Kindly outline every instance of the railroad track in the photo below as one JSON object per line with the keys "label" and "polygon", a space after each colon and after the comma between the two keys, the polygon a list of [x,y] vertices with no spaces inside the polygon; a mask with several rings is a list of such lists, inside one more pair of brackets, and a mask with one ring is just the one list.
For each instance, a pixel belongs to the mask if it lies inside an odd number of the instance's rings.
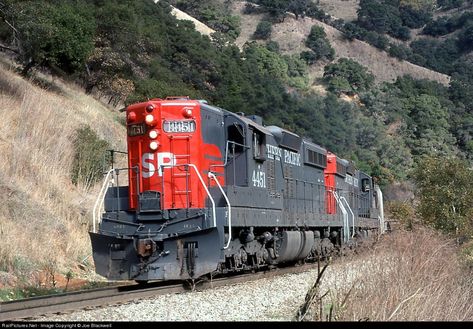
{"label": "railroad track", "polygon": [[128,284],[117,286],[72,292],[48,296],[35,297],[16,301],[4,302],[0,303],[0,321],[29,320],[37,318],[45,315],[63,313],[78,310],[113,305],[131,301],[153,297],[166,294],[190,292],[194,289],[201,290],[233,284],[278,276],[291,273],[301,273],[317,267],[317,264],[312,263],[298,266],[292,266],[261,271],[254,273],[234,275],[227,277],[214,278],[211,280],[199,281],[193,286],[188,282],[181,282],[165,283],[157,282],[146,285]]}

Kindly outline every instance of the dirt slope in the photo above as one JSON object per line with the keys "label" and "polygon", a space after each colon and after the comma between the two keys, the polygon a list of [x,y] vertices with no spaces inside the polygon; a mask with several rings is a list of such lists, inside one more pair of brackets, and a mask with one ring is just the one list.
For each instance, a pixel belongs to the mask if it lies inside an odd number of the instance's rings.
{"label": "dirt slope", "polygon": [[[195,26],[196,31],[200,32],[201,34],[211,36],[209,35],[215,32],[215,31],[206,25],[191,16],[184,12],[172,6],[171,5],[172,9],[171,13],[178,19],[181,20],[188,20],[193,22]],[[155,0],[155,3],[159,2],[159,0]]]}
{"label": "dirt slope", "polygon": [[357,20],[357,11],[360,0],[319,0],[319,6],[326,12],[335,17],[348,21]]}

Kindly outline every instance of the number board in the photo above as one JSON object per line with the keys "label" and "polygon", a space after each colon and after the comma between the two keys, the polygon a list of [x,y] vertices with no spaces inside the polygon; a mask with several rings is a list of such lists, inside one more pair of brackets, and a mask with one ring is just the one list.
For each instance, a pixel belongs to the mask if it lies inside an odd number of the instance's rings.
{"label": "number board", "polygon": [[163,128],[165,132],[170,133],[189,133],[194,132],[196,128],[196,124],[194,120],[181,120],[177,121],[164,121]]}
{"label": "number board", "polygon": [[132,125],[129,125],[128,128],[128,136],[132,137],[142,135],[146,134],[145,133],[145,125],[143,124],[136,124]]}

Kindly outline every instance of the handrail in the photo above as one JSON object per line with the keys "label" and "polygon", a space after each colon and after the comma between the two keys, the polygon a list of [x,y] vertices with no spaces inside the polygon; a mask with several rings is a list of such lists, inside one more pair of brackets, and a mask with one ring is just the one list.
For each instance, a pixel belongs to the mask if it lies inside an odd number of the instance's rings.
{"label": "handrail", "polygon": [[380,222],[380,228],[381,234],[385,233],[386,229],[385,227],[384,212],[383,199],[383,195],[381,190],[378,185],[375,185],[375,188],[377,200],[378,205],[379,213],[378,217]]}
{"label": "handrail", "polygon": [[[210,200],[212,204],[213,223],[213,227],[217,227],[216,221],[216,217],[215,202],[212,197],[207,187],[206,186],[204,181],[197,168],[194,164],[182,164],[178,165],[162,165],[160,166],[162,169],[174,167],[184,166],[188,166],[193,168],[197,175],[200,181]],[[163,172],[163,176],[164,178],[164,174]]]}
{"label": "handrail", "polygon": [[115,169],[110,169],[107,173],[104,180],[103,184],[101,188],[93,209],[93,232],[96,233],[96,219],[97,215],[96,214],[99,203],[100,201],[100,205],[102,205],[105,198],[105,190],[107,183],[111,183],[109,181],[109,177],[111,173],[115,171]]}
{"label": "handrail", "polygon": [[229,233],[227,245],[223,248],[226,249],[229,247],[231,240],[232,236],[231,235],[231,206],[228,198],[219,182],[217,178],[213,173],[209,171],[208,174],[209,177],[213,179],[214,179],[218,186],[227,203],[228,207],[228,219]]}
{"label": "handrail", "polygon": [[226,141],[225,152],[225,160],[223,164],[214,164],[209,166],[210,170],[213,167],[226,167],[226,166],[228,163],[229,145],[231,144],[245,148],[250,149],[248,148],[251,148],[246,145],[240,144],[233,141],[228,140]]}
{"label": "handrail", "polygon": [[348,225],[348,214],[345,208],[339,198],[337,193],[336,192],[332,190],[331,192],[332,192],[337,202],[337,203],[342,211],[343,215],[343,219],[344,225],[343,223],[344,229],[344,242],[347,242],[349,239],[349,234],[348,230],[349,230]]}
{"label": "handrail", "polygon": [[342,196],[341,195],[340,200],[344,201],[346,205],[352,216],[352,236],[350,237],[354,238],[355,232],[355,217],[353,212],[348,202],[344,196]]}

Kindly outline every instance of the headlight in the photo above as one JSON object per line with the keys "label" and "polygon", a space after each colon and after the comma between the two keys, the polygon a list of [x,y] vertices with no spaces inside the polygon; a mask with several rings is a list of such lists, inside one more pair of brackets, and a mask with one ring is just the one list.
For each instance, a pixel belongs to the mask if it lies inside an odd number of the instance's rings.
{"label": "headlight", "polygon": [[154,151],[158,149],[159,145],[160,144],[156,141],[152,141],[149,145],[150,149]]}
{"label": "headlight", "polygon": [[147,116],[146,114],[145,120],[146,124],[150,125],[150,126],[154,125],[154,116],[152,114],[148,114]]}
{"label": "headlight", "polygon": [[155,139],[157,138],[159,134],[157,130],[153,130],[149,131],[149,138],[151,139]]}

